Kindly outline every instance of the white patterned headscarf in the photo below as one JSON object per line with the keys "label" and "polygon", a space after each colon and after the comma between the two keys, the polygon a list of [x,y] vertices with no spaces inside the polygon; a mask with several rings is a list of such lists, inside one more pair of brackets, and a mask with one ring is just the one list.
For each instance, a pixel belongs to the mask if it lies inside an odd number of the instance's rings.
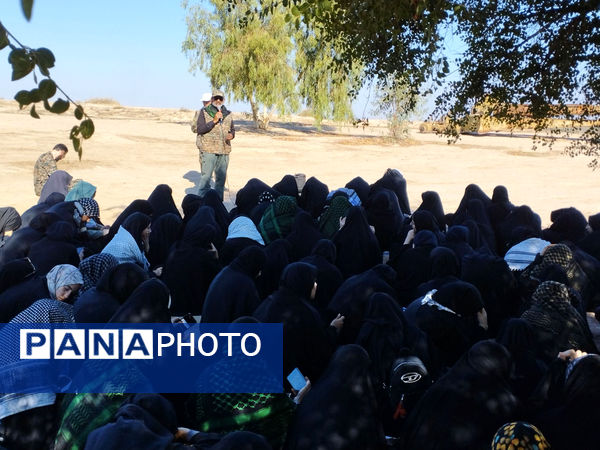
{"label": "white patterned headscarf", "polygon": [[83,284],[84,281],[81,272],[74,266],[67,264],[62,264],[54,267],[46,276],[48,289],[49,289],[50,297],[54,300],[56,300],[56,290],[62,286],[65,286],[73,284]]}

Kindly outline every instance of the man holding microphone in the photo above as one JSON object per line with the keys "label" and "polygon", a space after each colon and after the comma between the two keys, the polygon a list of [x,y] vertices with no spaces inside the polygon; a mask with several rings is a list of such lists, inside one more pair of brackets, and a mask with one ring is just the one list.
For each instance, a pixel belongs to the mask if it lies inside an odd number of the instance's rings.
{"label": "man holding microphone", "polygon": [[200,152],[201,175],[199,183],[199,194],[202,198],[210,188],[211,177],[214,171],[215,183],[215,189],[223,201],[224,188],[231,149],[231,141],[236,136],[231,112],[224,105],[224,92],[217,90],[212,93],[211,103],[201,109],[197,121],[197,135],[196,144]]}

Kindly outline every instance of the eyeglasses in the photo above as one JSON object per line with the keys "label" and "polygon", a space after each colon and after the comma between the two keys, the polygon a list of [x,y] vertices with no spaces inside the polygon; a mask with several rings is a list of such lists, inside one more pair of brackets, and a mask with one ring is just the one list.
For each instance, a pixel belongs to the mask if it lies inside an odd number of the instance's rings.
{"label": "eyeglasses", "polygon": [[214,99],[212,100],[215,100],[224,101],[224,97],[220,96],[216,96],[212,98]]}

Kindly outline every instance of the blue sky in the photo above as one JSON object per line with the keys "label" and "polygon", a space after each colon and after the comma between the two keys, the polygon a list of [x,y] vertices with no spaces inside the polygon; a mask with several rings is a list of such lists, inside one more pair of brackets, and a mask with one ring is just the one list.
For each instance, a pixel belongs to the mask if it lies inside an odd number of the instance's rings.
{"label": "blue sky", "polygon": [[[51,71],[52,77],[73,99],[81,101],[101,97],[115,99],[124,106],[183,107],[193,109],[199,105],[202,93],[210,90],[209,80],[201,73],[191,74],[188,69],[188,61],[180,49],[186,33],[185,13],[179,0],[104,0],[100,1],[80,0],[35,0],[31,22],[27,21],[22,13],[20,0],[3,0],[0,21],[22,44],[33,48],[46,47],[52,50],[56,58],[56,65]],[[0,98],[12,98],[18,90],[35,88],[31,75],[17,82],[11,82],[11,67],[5,60],[0,63]],[[365,108],[367,93],[363,92],[354,105],[355,116],[361,117]],[[238,111],[250,111],[249,105],[227,102],[229,107]],[[9,50],[0,51],[0,57],[7,58]],[[367,107],[367,117],[371,108]]]}

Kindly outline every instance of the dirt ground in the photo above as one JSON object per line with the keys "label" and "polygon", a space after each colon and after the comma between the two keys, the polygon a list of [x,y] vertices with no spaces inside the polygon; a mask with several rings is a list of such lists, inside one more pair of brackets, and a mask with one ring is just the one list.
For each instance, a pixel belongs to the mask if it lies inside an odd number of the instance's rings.
{"label": "dirt ground", "polygon": [[[477,183],[490,195],[497,184],[507,185],[511,201],[517,205],[527,204],[542,217],[543,225],[549,225],[551,210],[574,205],[587,216],[600,211],[600,174],[588,168],[586,158],[571,158],[562,154],[566,141],[558,141],[552,149],[532,151],[531,138],[499,136],[464,136],[457,144],[447,145],[445,139],[431,134],[419,134],[415,126],[408,141],[399,145],[387,142],[385,124],[373,121],[365,128],[324,126],[319,133],[307,118],[294,117],[274,122],[268,132],[258,132],[244,114],[235,115],[237,132],[230,160],[225,201],[232,206],[236,191],[252,177],[260,178],[271,185],[280,180],[284,174],[301,172],[325,182],[331,189],[340,187],[358,174],[371,184],[389,167],[399,169],[407,179],[410,203],[413,210],[419,206],[421,192],[433,189],[440,194],[446,212],[454,212],[468,183]],[[72,150],[58,168],[98,186],[96,198],[100,204],[102,221],[108,225],[134,199],[147,197],[158,183],[166,183],[172,187],[174,200],[178,206],[186,193],[196,193],[200,169],[194,135],[188,126],[194,111],[180,109],[130,108],[117,105],[86,104],[86,111],[95,119],[96,133],[90,141],[84,142],[84,153],[81,162]],[[0,136],[4,160],[0,169],[0,206],[14,206],[20,213],[36,202],[32,180],[33,165],[38,156],[60,142],[70,145],[67,134],[76,121],[69,112],[61,116],[43,114],[40,120],[30,118],[27,110],[19,111],[15,101],[0,100]]]}

